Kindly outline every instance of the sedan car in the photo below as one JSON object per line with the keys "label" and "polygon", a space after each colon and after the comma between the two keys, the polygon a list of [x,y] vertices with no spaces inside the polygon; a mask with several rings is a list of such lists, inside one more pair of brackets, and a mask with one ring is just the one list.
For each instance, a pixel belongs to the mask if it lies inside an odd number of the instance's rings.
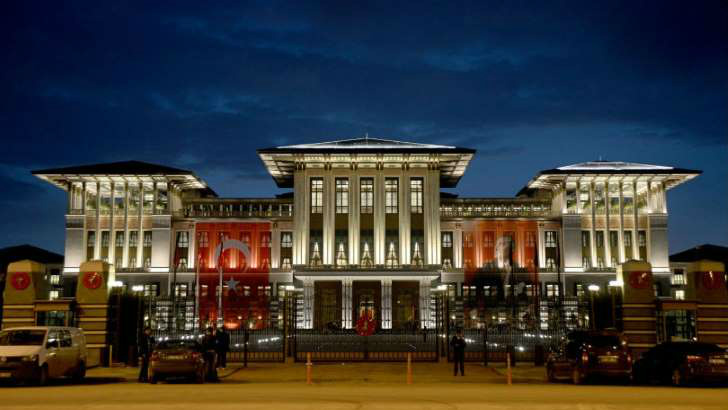
{"label": "sedan car", "polygon": [[671,384],[677,386],[695,382],[709,382],[728,383],[728,352],[715,344],[686,341],[684,342],[668,342],[660,344],[643,353],[639,360],[634,363],[633,372],[636,381],[642,383],[656,383]]}
{"label": "sedan car", "polygon": [[148,377],[150,383],[154,384],[161,380],[176,377],[181,377],[190,378],[199,383],[203,383],[205,379],[205,364],[202,352],[202,346],[197,342],[193,340],[189,340],[173,339],[160,342],[155,347],[150,358]]}
{"label": "sedan car", "polygon": [[549,381],[570,380],[575,384],[581,384],[595,376],[600,376],[630,380],[632,369],[632,357],[626,341],[621,334],[615,331],[577,331],[569,334],[558,351],[551,354],[547,362],[547,376]]}

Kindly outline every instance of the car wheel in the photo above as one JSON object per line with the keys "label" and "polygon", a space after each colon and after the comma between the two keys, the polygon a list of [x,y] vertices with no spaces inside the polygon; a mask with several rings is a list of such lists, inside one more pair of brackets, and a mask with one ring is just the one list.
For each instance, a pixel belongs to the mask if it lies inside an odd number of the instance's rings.
{"label": "car wheel", "polygon": [[684,383],[684,379],[682,373],[679,369],[674,369],[672,373],[671,382],[673,386],[682,386]]}
{"label": "car wheel", "polygon": [[45,364],[40,368],[37,380],[37,385],[40,386],[45,386],[48,382],[48,368]]}
{"label": "car wheel", "polygon": [[574,368],[572,372],[572,383],[575,385],[579,385],[584,383],[584,377],[581,372],[578,368]]}
{"label": "car wheel", "polygon": [[84,378],[86,373],[86,369],[85,362],[81,361],[80,361],[74,373],[73,378],[74,382],[78,383],[82,382]]}

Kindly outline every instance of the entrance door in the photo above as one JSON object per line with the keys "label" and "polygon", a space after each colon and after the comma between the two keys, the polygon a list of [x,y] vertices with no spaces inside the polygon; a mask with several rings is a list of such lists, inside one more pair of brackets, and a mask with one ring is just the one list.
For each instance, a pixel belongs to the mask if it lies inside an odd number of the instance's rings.
{"label": "entrance door", "polygon": [[419,317],[419,282],[415,281],[392,281],[392,287],[393,329],[417,329]]}
{"label": "entrance door", "polygon": [[371,317],[376,321],[378,327],[380,327],[381,317],[381,283],[378,281],[353,281],[352,286],[352,315],[355,322],[364,315]]}
{"label": "entrance door", "polygon": [[316,281],[314,291],[315,304],[314,309],[314,327],[317,329],[327,329],[332,330],[341,328],[342,310],[342,285],[340,281]]}

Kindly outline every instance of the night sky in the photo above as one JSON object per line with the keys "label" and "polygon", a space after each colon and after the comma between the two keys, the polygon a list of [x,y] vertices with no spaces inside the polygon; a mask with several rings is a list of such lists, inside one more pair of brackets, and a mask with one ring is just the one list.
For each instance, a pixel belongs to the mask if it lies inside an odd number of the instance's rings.
{"label": "night sky", "polygon": [[144,2],[106,6],[111,2],[7,1],[0,4],[0,133],[3,143],[0,158],[0,246],[29,243],[62,253],[66,202],[64,192],[29,175],[33,169],[135,159],[193,170],[223,197],[265,197],[280,193],[255,153],[255,148],[368,136],[469,147],[479,150],[455,193],[478,197],[511,197],[539,170],[601,158],[701,169],[704,174],[668,193],[670,253],[702,243],[728,244],[728,3],[723,1],[643,2],[547,2],[401,3],[395,7],[388,3],[336,1],[323,4],[252,2],[248,4],[200,1]]}

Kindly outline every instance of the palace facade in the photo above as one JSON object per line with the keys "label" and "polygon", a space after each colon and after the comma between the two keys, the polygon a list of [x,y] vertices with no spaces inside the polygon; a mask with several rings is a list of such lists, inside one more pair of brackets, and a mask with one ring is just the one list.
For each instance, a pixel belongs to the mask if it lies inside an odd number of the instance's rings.
{"label": "palace facade", "polygon": [[[114,266],[116,285],[154,297],[174,293],[180,297],[196,296],[201,318],[216,319],[219,291],[224,293],[223,314],[227,321],[263,320],[276,316],[276,303],[285,292],[298,292],[298,327],[312,328],[334,323],[350,329],[363,312],[374,312],[383,330],[413,323],[434,329],[436,294],[444,291],[457,306],[458,320],[481,320],[501,315],[474,302],[490,298],[549,298],[563,294],[579,296],[592,284],[605,288],[615,279],[616,266],[630,259],[645,260],[652,265],[657,294],[669,294],[668,225],[667,191],[699,175],[700,171],[663,166],[607,161],[593,161],[540,171],[511,198],[463,198],[440,190],[456,187],[476,153],[473,149],[368,138],[285,146],[257,150],[260,158],[278,187],[291,190],[273,198],[221,198],[191,171],[134,161],[80,166],[34,171],[36,176],[68,192],[63,280],[72,290],[82,261],[103,260]],[[220,252],[218,243],[233,239],[246,247]],[[223,270],[223,287],[219,286],[219,270]]]}

